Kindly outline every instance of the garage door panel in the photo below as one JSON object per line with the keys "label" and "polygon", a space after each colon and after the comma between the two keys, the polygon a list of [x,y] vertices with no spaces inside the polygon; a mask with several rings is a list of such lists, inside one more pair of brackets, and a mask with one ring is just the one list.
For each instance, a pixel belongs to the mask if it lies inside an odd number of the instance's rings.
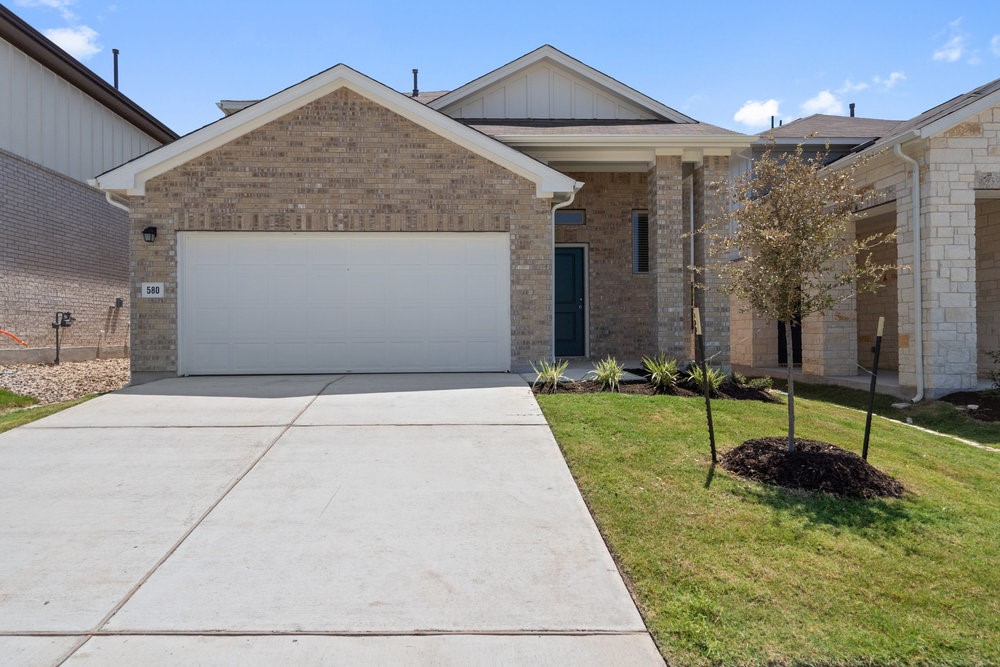
{"label": "garage door panel", "polygon": [[181,373],[251,373],[509,370],[509,245],[505,233],[324,233],[244,232],[224,233],[180,232],[179,237],[180,333]]}

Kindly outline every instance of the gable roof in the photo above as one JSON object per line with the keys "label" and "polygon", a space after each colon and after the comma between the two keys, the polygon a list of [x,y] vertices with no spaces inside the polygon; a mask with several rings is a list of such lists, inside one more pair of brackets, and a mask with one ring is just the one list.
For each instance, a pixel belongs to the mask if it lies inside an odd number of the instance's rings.
{"label": "gable roof", "polygon": [[202,155],[341,88],[346,88],[471,151],[535,183],[537,198],[548,198],[557,193],[571,193],[583,186],[573,179],[512,148],[366,76],[344,64],[340,64],[190,133],[168,145],[159,148],[98,176],[92,183],[107,191],[130,195],[143,195],[148,180]]}
{"label": "gable roof", "polygon": [[656,118],[678,123],[693,123],[697,121],[655,100],[547,44],[519,58],[429,102],[428,106],[441,111],[471,97],[506,78],[543,61],[552,62],[587,80],[594,85],[647,111]]}
{"label": "gable roof", "polygon": [[887,134],[863,149],[831,164],[830,167],[835,169],[849,164],[862,155],[869,155],[888,148],[895,144],[901,144],[914,139],[928,138],[946,131],[989,108],[1000,104],[1000,78],[955,97],[897,125]]}
{"label": "gable roof", "polygon": [[761,134],[762,139],[793,139],[798,143],[814,134],[811,140],[820,143],[828,140],[839,140],[834,143],[849,143],[853,140],[860,143],[885,136],[903,121],[821,114],[814,114],[769,130]]}
{"label": "gable roof", "polygon": [[0,3],[0,37],[8,42],[31,58],[140,130],[159,142],[168,143],[179,136],[149,113],[32,27]]}

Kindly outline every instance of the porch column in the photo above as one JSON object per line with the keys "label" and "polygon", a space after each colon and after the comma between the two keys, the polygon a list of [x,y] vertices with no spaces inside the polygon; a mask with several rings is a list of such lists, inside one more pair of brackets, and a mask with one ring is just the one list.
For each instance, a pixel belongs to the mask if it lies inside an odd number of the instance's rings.
{"label": "porch column", "polygon": [[685,305],[684,232],[682,189],[682,155],[657,156],[648,173],[649,259],[653,297],[653,337],[657,350],[683,363],[687,358],[687,343],[688,329]]}
{"label": "porch column", "polygon": [[[695,263],[704,268],[700,276],[700,281],[706,288],[695,293],[701,310],[704,327],[706,355],[712,366],[727,368],[731,366],[730,335],[730,298],[722,290],[722,281],[718,268],[721,263],[730,261],[728,257],[713,257],[700,234],[696,238]],[[695,205],[695,223],[698,228],[724,218],[728,210],[727,192],[713,187],[713,183],[724,183],[729,177],[729,157],[705,155],[694,171]]]}

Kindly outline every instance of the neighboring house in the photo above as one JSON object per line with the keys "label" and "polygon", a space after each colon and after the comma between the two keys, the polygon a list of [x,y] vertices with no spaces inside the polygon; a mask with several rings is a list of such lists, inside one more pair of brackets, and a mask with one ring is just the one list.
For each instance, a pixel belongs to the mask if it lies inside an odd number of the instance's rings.
{"label": "neighboring house", "polygon": [[[710,184],[729,176],[731,156],[748,150],[754,138],[698,122],[547,45],[450,92],[404,95],[346,66],[336,66],[261,101],[219,103],[228,116],[100,176],[98,187],[128,200],[131,212],[133,381],[178,374],[521,370],[534,360],[570,356],[635,358],[660,351],[682,359],[690,358],[690,265],[705,263],[703,248],[684,234],[726,211],[726,200]],[[696,296],[705,315],[709,353],[726,366],[729,352],[729,300],[716,289]],[[141,231],[155,226],[156,240],[145,242]]]}
{"label": "neighboring house", "polygon": [[62,331],[63,359],[80,359],[126,354],[129,327],[128,250],[128,214],[107,201],[104,193],[86,184],[93,176],[177,138],[173,132],[4,7],[0,6],[0,247],[0,327],[29,343],[25,349],[7,336],[0,336],[0,363],[52,362],[55,338],[52,326],[57,311],[70,311],[76,322]]}
{"label": "neighboring house", "polygon": [[[802,372],[820,377],[857,376],[860,364],[869,366],[878,316],[887,318],[880,367],[898,371],[900,386],[914,390],[914,398],[937,397],[954,391],[972,389],[995,368],[989,353],[1000,349],[1000,78],[905,121],[888,125],[881,131],[873,124],[867,133],[858,132],[856,150],[825,168],[837,170],[864,156],[872,158],[857,174],[858,187],[875,189],[876,200],[855,226],[858,237],[895,229],[897,241],[881,250],[880,258],[908,268],[887,277],[885,286],[878,293],[847,300],[827,316],[808,318],[802,323]],[[748,313],[733,317],[733,363],[754,368],[767,368],[778,364],[777,336],[754,336],[752,345],[738,344],[749,331],[774,331],[773,324]],[[833,129],[853,120],[862,128],[868,119],[841,119],[829,124]],[[823,136],[826,119],[809,125]],[[783,134],[797,125],[793,122],[781,129]]]}

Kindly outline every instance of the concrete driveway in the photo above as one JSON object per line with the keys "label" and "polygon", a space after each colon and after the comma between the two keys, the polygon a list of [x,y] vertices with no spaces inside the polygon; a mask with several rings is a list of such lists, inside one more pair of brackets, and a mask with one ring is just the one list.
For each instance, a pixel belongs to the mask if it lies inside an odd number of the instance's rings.
{"label": "concrete driveway", "polygon": [[178,378],[127,388],[0,436],[0,664],[240,664],[305,663],[342,664],[417,663],[444,665],[507,664],[663,664],[570,475],[532,395],[520,377],[501,374],[444,374]]}

